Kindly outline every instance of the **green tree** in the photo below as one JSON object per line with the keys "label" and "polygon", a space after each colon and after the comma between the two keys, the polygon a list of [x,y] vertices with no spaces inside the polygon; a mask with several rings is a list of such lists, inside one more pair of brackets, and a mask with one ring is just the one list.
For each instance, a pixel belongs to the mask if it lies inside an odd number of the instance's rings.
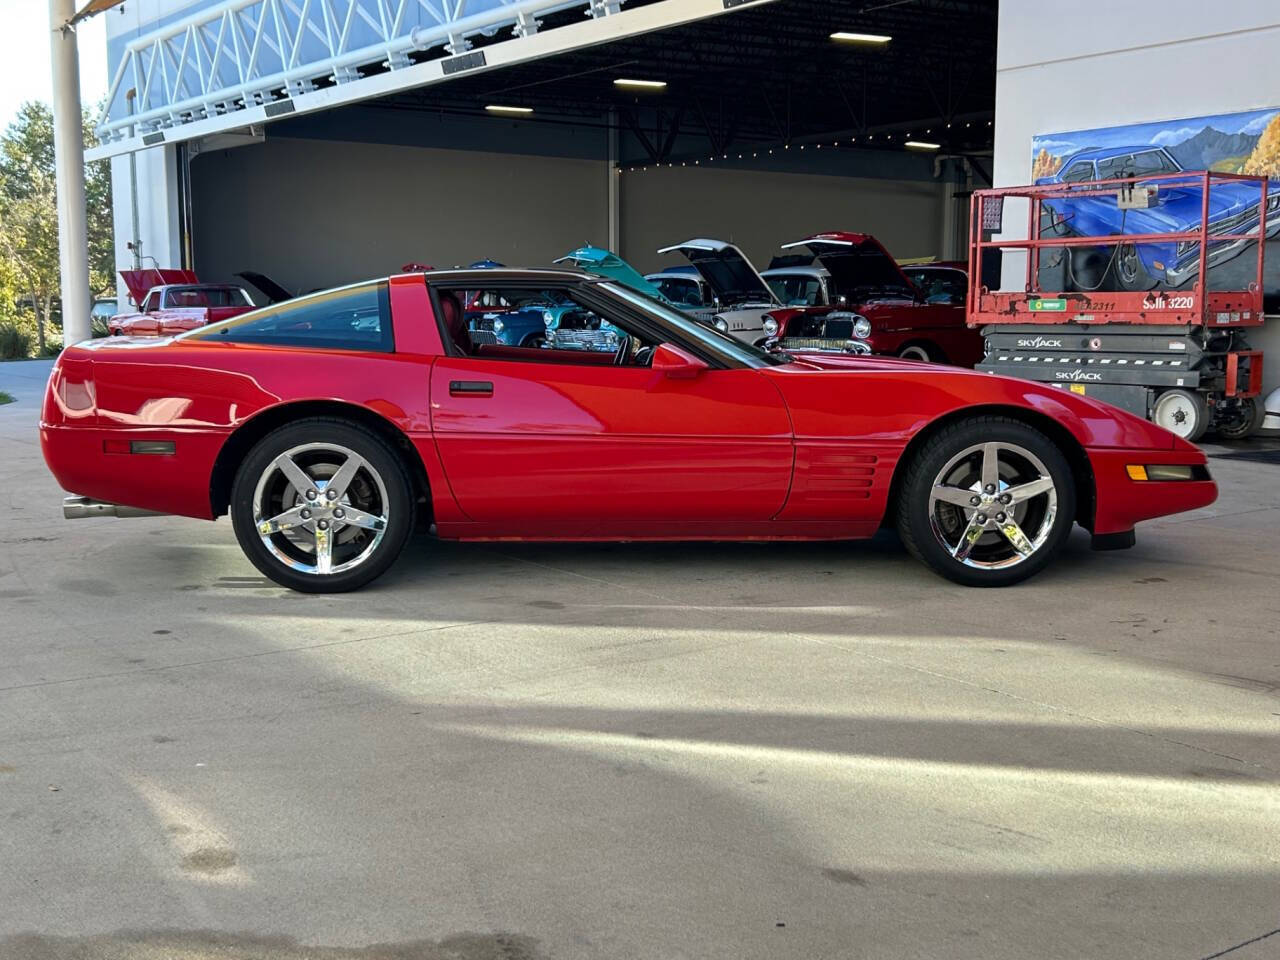
{"label": "green tree", "polygon": [[[55,302],[60,301],[60,286],[52,112],[45,103],[25,102],[0,139],[0,253],[5,259],[5,269],[0,272],[0,281],[8,277],[14,294],[34,311],[37,348],[42,354],[48,347]],[[113,273],[112,219],[108,163],[104,161],[86,165],[86,197],[91,290],[98,293],[111,288]],[[88,115],[85,119],[86,146],[96,145]]]}

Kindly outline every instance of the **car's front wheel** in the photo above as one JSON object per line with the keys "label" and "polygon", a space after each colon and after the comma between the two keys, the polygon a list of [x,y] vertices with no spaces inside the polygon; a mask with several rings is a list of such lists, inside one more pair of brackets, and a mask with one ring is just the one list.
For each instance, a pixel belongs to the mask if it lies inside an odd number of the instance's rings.
{"label": "car's front wheel", "polygon": [[256,444],[240,466],[233,485],[230,510],[237,539],[249,560],[267,577],[296,591],[312,593],[342,592],[359,588],[383,573],[400,554],[413,528],[414,499],[412,484],[402,459],[380,436],[354,423],[326,418],[315,418],[280,427]]}
{"label": "car's front wheel", "polygon": [[976,417],[945,428],[928,440],[909,464],[900,488],[897,519],[900,536],[910,552],[932,569],[951,580],[969,586],[1005,586],[1021,581],[1042,570],[1062,547],[1074,522],[1076,497],[1072,471],[1066,457],[1051,439],[1029,425],[1005,417]]}

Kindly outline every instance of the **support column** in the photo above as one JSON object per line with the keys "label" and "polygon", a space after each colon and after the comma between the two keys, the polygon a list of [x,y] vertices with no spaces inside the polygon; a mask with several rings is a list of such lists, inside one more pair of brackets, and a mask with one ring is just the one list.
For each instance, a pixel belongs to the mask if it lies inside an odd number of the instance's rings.
{"label": "support column", "polygon": [[64,343],[69,344],[90,338],[90,303],[82,117],[80,96],[78,50],[75,29],[67,25],[75,14],[74,0],[49,0],[53,94],[54,136],[62,311]]}
{"label": "support column", "polygon": [[607,177],[608,249],[624,259],[625,255],[621,250],[620,200],[621,178],[618,171],[619,147],[618,118],[615,110],[609,110]]}

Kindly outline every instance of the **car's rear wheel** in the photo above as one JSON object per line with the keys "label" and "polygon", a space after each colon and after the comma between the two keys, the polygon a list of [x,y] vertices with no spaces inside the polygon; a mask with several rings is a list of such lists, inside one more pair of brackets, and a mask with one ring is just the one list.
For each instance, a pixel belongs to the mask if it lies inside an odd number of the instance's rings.
{"label": "car's rear wheel", "polygon": [[1236,401],[1235,405],[1217,422],[1215,428],[1220,437],[1229,440],[1237,440],[1244,439],[1254,434],[1260,428],[1265,417],[1265,411],[1261,398],[1244,398]]}
{"label": "car's rear wheel", "polygon": [[413,527],[415,501],[409,473],[399,455],[378,435],[351,422],[316,417],[272,431],[252,449],[239,468],[232,489],[230,510],[237,538],[248,559],[265,575],[285,587],[308,593],[342,592],[359,588],[384,573],[401,552]]}
{"label": "car's rear wheel", "polygon": [[1003,586],[1019,582],[1042,570],[1061,548],[1074,522],[1076,497],[1072,470],[1065,456],[1053,441],[1031,426],[1005,417],[976,417],[945,428],[929,440],[908,465],[900,490],[897,519],[899,534],[909,551],[932,569],[955,582],[971,586]]}

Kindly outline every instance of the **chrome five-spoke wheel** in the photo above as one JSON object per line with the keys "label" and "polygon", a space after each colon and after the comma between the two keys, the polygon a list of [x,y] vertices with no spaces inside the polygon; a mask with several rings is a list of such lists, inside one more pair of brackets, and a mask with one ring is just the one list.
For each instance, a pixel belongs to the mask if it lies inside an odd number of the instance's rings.
{"label": "chrome five-spoke wheel", "polygon": [[979,416],[944,427],[931,436],[905,465],[897,506],[897,528],[907,550],[936,571],[958,583],[975,586],[1001,586],[1021,581],[1042,569],[1063,544],[1076,517],[1075,475],[1065,454],[1051,438],[1027,423],[997,415]]}
{"label": "chrome five-spoke wheel", "polygon": [[312,443],[296,446],[279,454],[262,473],[254,492],[253,507],[254,524],[265,548],[283,563],[302,572],[317,575],[331,575],[347,571],[367,561],[376,550],[386,530],[388,521],[387,490],[382,478],[363,456],[348,448],[334,443]]}
{"label": "chrome five-spoke wheel", "polygon": [[934,479],[928,505],[932,535],[955,560],[970,567],[996,569],[1018,565],[1034,555],[1048,541],[1057,513],[1058,499],[1054,480],[1042,462],[1031,451],[1012,443],[990,442],[969,446],[951,458]]}
{"label": "chrome five-spoke wheel", "polygon": [[240,465],[231,493],[230,510],[240,546],[258,569],[280,584],[303,592],[339,592],[360,587],[385,571],[401,551],[414,525],[415,497],[404,459],[384,436],[355,423],[327,418],[313,418],[284,426],[262,438]]}

